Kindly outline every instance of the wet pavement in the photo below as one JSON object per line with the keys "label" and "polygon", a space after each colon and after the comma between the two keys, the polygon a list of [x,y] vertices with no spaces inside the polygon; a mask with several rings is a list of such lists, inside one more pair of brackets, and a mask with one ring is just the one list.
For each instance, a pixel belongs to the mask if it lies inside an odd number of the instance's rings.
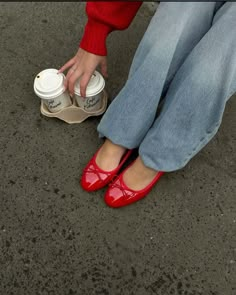
{"label": "wet pavement", "polygon": [[[59,120],[43,117],[39,111],[40,102],[33,92],[33,80],[36,74],[46,68],[58,68],[76,52],[86,19],[84,12],[85,3],[49,3],[23,2],[14,3],[0,2],[0,63],[1,67],[0,86],[1,91],[0,108],[0,244],[0,295],[31,295],[90,295],[94,294],[109,295],[167,295],[171,294],[194,295],[236,295],[236,152],[235,117],[236,99],[232,98],[227,105],[222,124],[218,133],[210,143],[182,170],[165,175],[147,198],[131,206],[116,210],[107,207],[103,202],[104,190],[89,194],[83,191],[79,184],[82,169],[102,142],[97,136],[96,127],[101,117],[91,118],[79,125],[69,125]],[[115,32],[108,38],[109,56],[109,79],[106,87],[111,101],[125,82],[134,52],[153,14],[153,10],[144,5],[129,29],[124,32]]]}

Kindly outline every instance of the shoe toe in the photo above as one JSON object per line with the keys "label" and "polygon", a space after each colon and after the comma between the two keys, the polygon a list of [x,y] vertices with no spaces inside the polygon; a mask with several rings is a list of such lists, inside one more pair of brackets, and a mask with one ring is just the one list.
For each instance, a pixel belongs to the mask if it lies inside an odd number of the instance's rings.
{"label": "shoe toe", "polygon": [[100,180],[96,174],[92,173],[84,173],[82,176],[81,181],[81,185],[84,190],[89,191],[93,191],[99,188],[99,186]]}
{"label": "shoe toe", "polygon": [[122,190],[121,190],[117,187],[112,187],[108,189],[105,195],[104,201],[109,207],[116,208],[120,207],[125,206],[125,199]]}

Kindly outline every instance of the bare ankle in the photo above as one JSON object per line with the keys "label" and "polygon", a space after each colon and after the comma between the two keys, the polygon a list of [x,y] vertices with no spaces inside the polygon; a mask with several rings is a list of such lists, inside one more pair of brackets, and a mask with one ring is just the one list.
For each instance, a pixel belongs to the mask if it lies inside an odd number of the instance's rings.
{"label": "bare ankle", "polygon": [[115,168],[119,165],[121,159],[125,153],[126,149],[123,147],[115,144],[110,141],[107,138],[97,155],[96,160],[97,165],[104,170],[109,171],[113,170]]}
{"label": "bare ankle", "polygon": [[111,141],[109,139],[105,139],[107,140],[105,141],[103,146],[106,151],[111,153],[112,154],[116,153],[123,154],[126,150],[127,149],[119,145],[115,144]]}
{"label": "bare ankle", "polygon": [[137,168],[138,167],[142,170],[148,172],[146,173],[155,174],[159,171],[157,171],[155,170],[146,166],[140,156],[136,159]]}
{"label": "bare ankle", "polygon": [[140,157],[138,157],[133,164],[129,169],[125,171],[124,176],[124,181],[127,186],[132,189],[137,190],[143,189],[145,187],[154,179],[158,172],[158,171],[152,169],[146,166],[143,162]]}

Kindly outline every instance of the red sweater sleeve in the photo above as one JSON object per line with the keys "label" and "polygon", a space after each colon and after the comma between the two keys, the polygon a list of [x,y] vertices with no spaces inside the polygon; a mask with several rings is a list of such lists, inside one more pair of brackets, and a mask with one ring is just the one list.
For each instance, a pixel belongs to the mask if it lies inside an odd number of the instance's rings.
{"label": "red sweater sleeve", "polygon": [[106,43],[106,39],[109,33],[115,30],[123,30],[127,28],[135,16],[139,8],[143,3],[139,1],[131,1],[133,2],[125,1],[114,1],[104,2],[98,1],[96,2],[88,2],[86,5],[86,11],[88,18],[87,23],[85,27],[84,34],[80,43],[80,47],[89,52],[99,55],[107,55]]}

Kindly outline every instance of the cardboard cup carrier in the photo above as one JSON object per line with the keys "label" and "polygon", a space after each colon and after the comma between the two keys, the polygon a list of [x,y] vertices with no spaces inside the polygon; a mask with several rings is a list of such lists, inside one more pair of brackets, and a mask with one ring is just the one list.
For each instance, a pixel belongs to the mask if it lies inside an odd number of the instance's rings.
{"label": "cardboard cup carrier", "polygon": [[54,117],[62,120],[70,124],[83,122],[86,119],[91,116],[97,116],[102,114],[105,112],[107,105],[107,95],[104,89],[105,85],[105,82],[102,76],[99,72],[95,71],[87,87],[86,94],[86,98],[80,97],[79,84],[79,79],[75,86],[75,94],[73,98],[71,98],[67,90],[65,90],[64,83],[65,77],[63,73],[58,74],[58,69],[46,69],[38,74],[35,78],[34,83],[34,92],[41,100],[41,106],[40,110],[42,114],[48,117]]}

